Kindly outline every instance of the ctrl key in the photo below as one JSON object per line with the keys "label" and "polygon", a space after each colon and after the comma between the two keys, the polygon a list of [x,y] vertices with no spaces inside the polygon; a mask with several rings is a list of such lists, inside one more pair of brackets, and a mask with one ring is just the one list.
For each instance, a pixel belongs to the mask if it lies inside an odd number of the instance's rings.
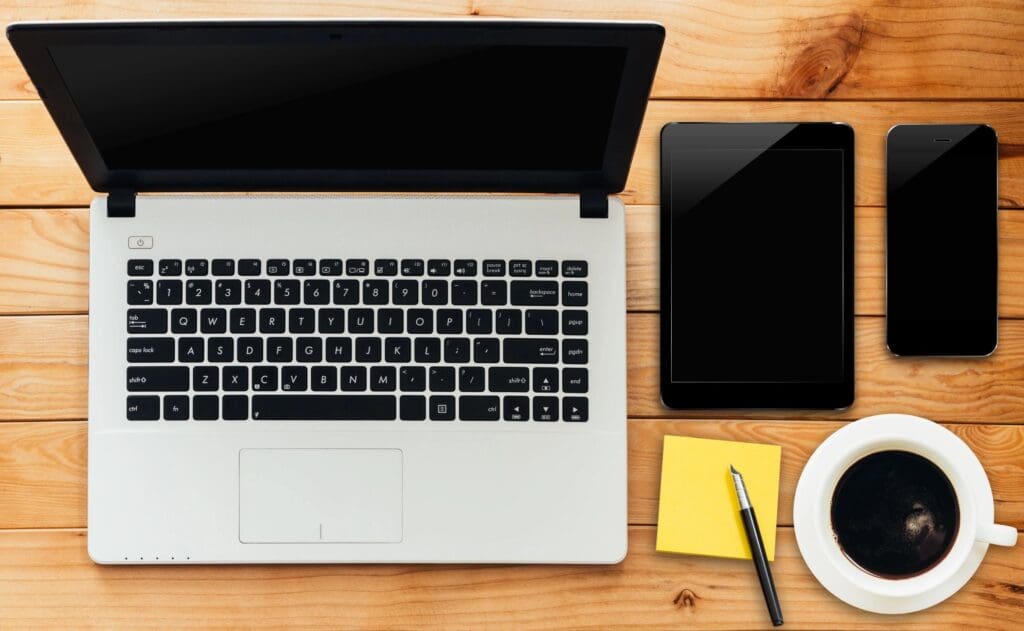
{"label": "ctrl key", "polygon": [[159,419],[159,408],[160,406],[159,397],[155,396],[128,396],[127,401],[126,417],[130,421],[150,421]]}

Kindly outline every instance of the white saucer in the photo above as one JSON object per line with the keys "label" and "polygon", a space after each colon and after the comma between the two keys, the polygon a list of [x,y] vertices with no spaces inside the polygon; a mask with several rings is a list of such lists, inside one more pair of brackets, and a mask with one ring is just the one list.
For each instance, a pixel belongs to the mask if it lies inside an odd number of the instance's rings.
{"label": "white saucer", "polygon": [[858,585],[836,567],[834,550],[825,548],[835,541],[829,524],[820,525],[821,497],[830,502],[833,489],[824,486],[835,484],[836,464],[850,455],[851,446],[880,439],[905,439],[919,442],[944,445],[956,458],[958,471],[974,495],[983,520],[992,521],[994,510],[991,487],[985,472],[973,451],[960,439],[941,426],[921,418],[902,414],[885,414],[866,418],[841,428],[824,441],[810,457],[799,479],[794,500],[794,528],[799,549],[804,561],[819,582],[837,598],[860,609],[883,614],[898,614],[914,612],[930,607],[946,599],[966,584],[978,568],[988,548],[988,543],[975,542],[961,566],[933,588],[923,593],[906,596],[884,596]]}

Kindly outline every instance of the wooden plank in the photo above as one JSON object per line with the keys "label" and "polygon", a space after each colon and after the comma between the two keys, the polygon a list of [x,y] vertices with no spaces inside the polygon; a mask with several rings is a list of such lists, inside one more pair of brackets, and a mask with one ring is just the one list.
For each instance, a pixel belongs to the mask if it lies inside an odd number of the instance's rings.
{"label": "wooden plank", "polygon": [[[617,629],[748,629],[768,627],[762,595],[750,562],[655,554],[653,527],[632,527],[626,561],[614,566],[501,566],[401,565],[104,567],[93,564],[87,556],[84,530],[10,531],[0,533],[0,625],[12,628],[203,628],[356,627],[360,628]],[[1012,629],[1023,606],[1024,544],[1011,548],[990,549],[977,574],[959,593],[934,608],[897,620],[901,628],[927,630],[956,627]],[[887,629],[897,622],[891,617],[862,612],[837,601],[817,583],[800,558],[792,529],[781,529],[773,572],[789,629]]]}
{"label": "wooden plank", "polygon": [[[21,210],[0,210],[0,314],[50,314],[85,313],[88,308],[88,211],[83,209],[49,209]],[[627,308],[632,311],[657,311],[659,307],[659,211],[657,206],[630,206],[627,211]],[[884,209],[860,206],[856,211],[856,314],[861,315],[884,315]],[[1024,318],[1024,213],[1007,211],[1000,213],[1000,316],[1006,318]]]}
{"label": "wooden plank", "polygon": [[[921,415],[932,420],[975,423],[1021,423],[1024,418],[1024,320],[1001,320],[999,350],[987,359],[897,359],[885,350],[883,318],[857,317],[857,400],[853,407],[838,411],[766,411],[755,414],[772,418],[848,419],[895,411]],[[0,420],[71,420],[85,418],[86,400],[87,325],[85,316],[12,316],[0,318]],[[628,317],[629,416],[638,417],[736,418],[736,411],[671,411],[660,404],[658,373],[658,315],[639,312]]]}
{"label": "wooden plank", "polygon": [[[993,357],[980,359],[929,358],[895,358],[886,350],[884,338],[884,319],[876,317],[856,317],[856,400],[851,408],[835,411],[756,411],[757,417],[784,418],[855,419],[870,415],[891,412],[914,414],[938,421],[978,423],[1021,423],[1024,418],[1024,320],[1001,320],[999,347]],[[675,411],[664,408],[660,402],[658,314],[631,314],[628,320],[628,412],[631,417],[648,417],[733,418],[745,416],[751,412],[721,411]]]}
{"label": "wooden plank", "polygon": [[[781,0],[693,0],[671,3],[647,0],[625,3],[600,0],[582,6],[553,0],[474,0],[466,3],[448,0],[372,2],[310,0],[299,5],[263,0],[241,4],[221,0],[155,1],[132,3],[104,0],[27,3],[8,0],[0,4],[5,20],[132,18],[275,17],[428,16],[658,20],[666,26],[667,37],[654,92],[660,98],[827,98],[862,99],[931,98],[1024,98],[1024,7],[1015,0],[912,0],[885,4],[872,0],[806,0],[798,4]],[[0,46],[0,99],[31,99],[36,95],[5,39]]]}
{"label": "wooden plank", "polygon": [[[892,125],[903,122],[937,121],[946,122],[987,122],[997,130],[1000,140],[1000,206],[1008,208],[1024,207],[1024,105],[1018,102],[905,102],[787,101],[762,102],[652,101],[649,106],[623,199],[630,204],[658,204],[659,143],[658,136],[663,125],[672,121],[843,121],[852,125],[856,133],[856,203],[862,206],[884,206],[884,159],[885,135]],[[86,206],[94,196],[41,103],[37,101],[0,101],[0,204],[12,207],[63,206]]]}
{"label": "wooden plank", "polygon": [[[657,311],[660,307],[660,223],[659,206],[629,206],[627,213],[627,306],[630,311]],[[876,207],[857,207],[855,233],[855,311],[857,315],[885,315],[885,209]],[[1006,210],[999,213],[999,314],[1005,318],[1024,318],[1024,212]],[[3,304],[2,281],[0,277],[0,304]],[[0,226],[4,214],[0,210]]]}
{"label": "wooden plank", "polygon": [[[6,447],[0,457],[0,497],[4,497],[4,509],[0,514],[0,529],[31,528],[80,528],[86,526],[86,422],[20,422],[0,423],[0,443]],[[636,525],[657,524],[658,498],[663,437],[668,434],[782,445],[783,455],[779,504],[779,525],[792,525],[792,506],[796,483],[807,459],[823,439],[843,425],[837,422],[803,421],[678,421],[633,419],[629,424],[629,522]],[[978,455],[989,476],[996,499],[996,520],[1024,530],[1024,426],[951,424],[945,426],[962,438]]]}

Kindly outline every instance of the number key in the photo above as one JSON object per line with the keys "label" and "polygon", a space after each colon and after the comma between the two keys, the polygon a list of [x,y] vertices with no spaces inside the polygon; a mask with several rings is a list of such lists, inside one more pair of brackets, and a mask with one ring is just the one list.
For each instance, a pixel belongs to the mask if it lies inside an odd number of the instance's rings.
{"label": "number key", "polygon": [[212,284],[210,280],[190,280],[186,282],[185,290],[186,304],[197,304],[202,305],[211,304]]}

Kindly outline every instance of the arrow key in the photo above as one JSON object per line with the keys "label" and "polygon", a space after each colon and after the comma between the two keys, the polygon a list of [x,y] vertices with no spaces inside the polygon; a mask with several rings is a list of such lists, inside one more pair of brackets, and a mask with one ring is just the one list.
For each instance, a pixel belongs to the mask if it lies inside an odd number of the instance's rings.
{"label": "arrow key", "polygon": [[559,413],[557,397],[535,397],[533,400],[533,416],[536,421],[549,422],[558,421]]}
{"label": "arrow key", "polygon": [[529,420],[529,398],[524,396],[505,396],[503,402],[503,418],[507,421],[525,421]]}
{"label": "arrow key", "polygon": [[542,368],[538,367],[533,369],[533,386],[534,392],[541,393],[554,393],[558,391],[559,387],[559,374],[557,368]]}
{"label": "arrow key", "polygon": [[563,417],[565,421],[572,422],[586,422],[588,419],[588,399],[581,397],[566,397],[562,399],[563,409]]}

